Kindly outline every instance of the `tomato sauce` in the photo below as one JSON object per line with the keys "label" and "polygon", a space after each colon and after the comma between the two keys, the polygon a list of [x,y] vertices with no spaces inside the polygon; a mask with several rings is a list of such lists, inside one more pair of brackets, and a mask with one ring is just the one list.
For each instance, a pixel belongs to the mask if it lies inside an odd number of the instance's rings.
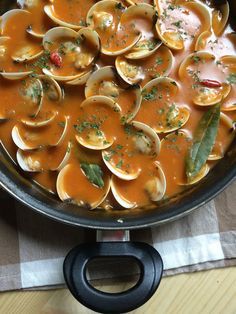
{"label": "tomato sauce", "polygon": [[[219,159],[223,158],[234,138],[236,114],[236,81],[235,34],[228,24],[222,25],[223,19],[218,21],[221,33],[216,35],[211,25],[213,9],[203,4],[185,2],[175,5],[173,1],[156,0],[159,19],[150,20],[145,12],[131,14],[133,9],[125,5],[152,4],[152,1],[80,1],[54,0],[49,2],[34,0],[30,6],[19,0],[22,10],[3,15],[0,25],[0,141],[15,163],[28,173],[28,177],[51,193],[57,194],[61,200],[94,209],[99,206],[105,208],[128,208],[157,206],[159,201],[173,196],[187,188],[191,184],[201,184],[201,180]],[[186,165],[189,160],[199,132],[211,127],[216,135],[210,138],[211,150],[192,182],[187,173]],[[63,31],[48,41],[48,30],[55,32],[58,26],[65,27],[67,22],[70,28],[67,34]],[[58,24],[45,13],[45,6],[49,6]],[[93,37],[87,37],[80,33],[87,26]],[[131,58],[129,53],[140,52],[137,58]],[[214,117],[211,109],[220,107]],[[206,121],[208,112],[212,118]],[[74,33],[68,36],[72,28]],[[177,46],[173,38],[179,41]],[[199,131],[199,124],[204,129]],[[147,55],[141,56],[143,50]]]}

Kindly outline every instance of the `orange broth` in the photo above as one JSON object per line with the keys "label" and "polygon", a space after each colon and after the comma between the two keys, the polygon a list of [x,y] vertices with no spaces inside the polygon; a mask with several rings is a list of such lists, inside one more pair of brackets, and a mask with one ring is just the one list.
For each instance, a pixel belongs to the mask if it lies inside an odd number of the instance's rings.
{"label": "orange broth", "polygon": [[[162,82],[157,89],[142,89],[142,105],[133,120],[143,123],[154,129],[156,125],[164,130],[157,133],[161,143],[158,152],[154,150],[152,141],[146,141],[146,150],[136,144],[144,134],[133,127],[126,119],[135,109],[137,99],[136,88],[124,82],[115,71],[114,79],[106,77],[97,81],[87,92],[88,97],[105,95],[117,103],[119,107],[110,107],[101,100],[84,106],[80,106],[85,100],[85,83],[80,86],[58,81],[62,94],[61,101],[46,96],[46,90],[44,85],[42,104],[36,103],[40,92],[33,86],[33,94],[28,94],[32,85],[43,73],[43,69],[51,70],[52,75],[73,76],[84,71],[91,71],[109,65],[114,67],[116,56],[98,55],[86,69],[78,70],[71,61],[75,56],[61,53],[62,65],[57,67],[50,58],[50,53],[59,49],[61,44],[68,40],[63,36],[59,41],[51,43],[50,50],[32,61],[20,63],[14,62],[12,58],[15,52],[29,46],[33,54],[42,51],[42,40],[27,33],[27,27],[31,27],[33,31],[43,34],[55,24],[43,13],[47,1],[40,1],[37,6],[24,9],[29,11],[10,18],[2,28],[2,36],[8,36],[9,40],[0,44],[0,72],[13,72],[32,71],[31,75],[18,80],[10,80],[0,77],[0,139],[4,147],[16,163],[17,147],[12,138],[12,129],[16,126],[22,141],[29,147],[21,153],[32,164],[37,164],[38,170],[28,174],[35,182],[52,193],[58,193],[57,179],[60,172],[67,167],[60,188],[65,189],[66,200],[90,207],[106,195],[111,177],[118,193],[126,200],[139,206],[157,205],[150,198],[145,185],[150,179],[161,177],[154,166],[155,162],[159,164],[166,178],[166,189],[163,198],[171,197],[187,188],[186,158],[193,143],[195,132],[200,120],[209,107],[194,104],[193,99],[199,88],[195,88],[196,78],[192,73],[198,73],[197,83],[211,78],[222,83],[230,81],[231,90],[220,106],[230,123],[226,123],[221,119],[212,154],[224,156],[234,137],[233,128],[236,115],[236,65],[223,66],[218,60],[225,55],[236,55],[235,36],[228,25],[220,37],[212,34],[206,41],[205,50],[215,55],[215,60],[204,62],[198,60],[189,66],[184,79],[180,79],[178,69],[183,60],[193,52],[197,38],[204,30],[204,24],[198,10],[176,6],[172,8],[170,2],[159,1],[163,13],[160,20],[162,31],[169,28],[180,31],[184,39],[184,49],[179,51],[171,50],[174,58],[172,68],[168,70],[171,54],[167,54],[164,45],[145,58],[135,60],[129,59],[131,73],[133,67],[139,70],[134,78],[142,88],[153,79],[165,77],[167,71],[171,79],[176,81],[175,92]],[[126,9],[123,4],[109,9],[105,12],[113,16],[112,25],[100,26],[100,15],[94,14],[88,18],[99,35],[103,47],[113,53],[132,44],[142,32],[141,40],[158,39],[153,25],[138,16],[133,20],[121,19]],[[84,27],[89,9],[97,2],[92,0],[82,1],[52,0],[51,5],[56,17],[64,22]],[[169,123],[168,115],[182,108],[186,108],[190,114],[187,122],[178,129],[163,133]],[[89,149],[80,144],[78,138],[87,142],[91,135],[103,136],[107,149]],[[81,163],[99,167],[105,183],[100,185],[82,169]],[[110,194],[102,205],[112,208],[119,208],[117,201]],[[24,121],[41,123],[53,117],[51,122],[40,127],[25,125]],[[116,171],[127,175],[138,174],[135,178],[127,180],[115,175]],[[117,95],[110,95],[106,87],[107,82],[117,89]],[[94,47],[87,45],[81,51],[86,54],[93,51]],[[106,166],[105,160],[116,170],[112,173]],[[144,1],[136,0],[135,4],[143,3],[152,4],[149,0]],[[211,169],[216,161],[206,161]],[[60,168],[62,162],[66,155],[66,163]],[[1,55],[1,44],[5,50]]]}

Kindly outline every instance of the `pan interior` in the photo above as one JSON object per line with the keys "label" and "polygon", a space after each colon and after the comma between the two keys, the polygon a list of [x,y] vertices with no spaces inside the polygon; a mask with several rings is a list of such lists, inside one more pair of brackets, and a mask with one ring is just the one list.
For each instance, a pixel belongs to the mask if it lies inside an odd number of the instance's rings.
{"label": "pan interior", "polygon": [[[201,183],[186,190],[182,193],[158,204],[158,208],[150,209],[120,210],[105,211],[99,209],[92,211],[66,203],[62,203],[57,197],[48,193],[29,180],[10,159],[2,147],[0,150],[0,185],[16,198],[34,210],[54,219],[73,225],[81,226],[90,228],[107,229],[126,229],[141,228],[162,223],[179,217],[186,214],[190,211],[207,202],[224,189],[236,176],[236,146],[235,140],[225,157],[221,160],[209,174]],[[0,2],[0,15],[14,6],[16,0],[5,0]],[[231,12],[236,12],[236,1],[230,1],[231,8]],[[232,21],[235,19],[231,16]]]}

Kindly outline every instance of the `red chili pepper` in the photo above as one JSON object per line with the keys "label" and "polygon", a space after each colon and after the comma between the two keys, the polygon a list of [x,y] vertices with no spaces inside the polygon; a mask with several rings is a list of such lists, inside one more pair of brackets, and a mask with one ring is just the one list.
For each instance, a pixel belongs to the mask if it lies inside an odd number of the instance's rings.
{"label": "red chili pepper", "polygon": [[50,59],[53,64],[57,67],[60,68],[62,65],[62,58],[59,54],[58,52],[52,52],[50,55]]}
{"label": "red chili pepper", "polygon": [[203,86],[211,88],[217,88],[222,86],[223,85],[219,82],[215,80],[205,79],[203,80],[199,83]]}

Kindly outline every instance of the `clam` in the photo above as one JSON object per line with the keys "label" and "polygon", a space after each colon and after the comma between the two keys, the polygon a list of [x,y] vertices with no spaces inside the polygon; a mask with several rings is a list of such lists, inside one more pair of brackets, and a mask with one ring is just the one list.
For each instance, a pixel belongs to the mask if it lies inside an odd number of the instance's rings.
{"label": "clam", "polygon": [[[212,82],[209,82],[208,78],[203,80],[200,76],[201,72],[201,68],[205,68],[207,63],[213,63],[215,60],[215,56],[211,53],[204,51],[198,51],[198,52],[191,54],[184,59],[181,64],[179,68],[179,72],[178,73],[181,80],[189,81],[189,79],[192,84],[193,94],[193,100],[194,104],[201,106],[210,106],[220,102],[226,98],[230,92],[231,88],[230,84],[218,82],[219,81],[209,80]],[[214,82],[217,84],[210,84]]]}
{"label": "clam", "polygon": [[84,26],[78,25],[77,25],[70,23],[66,22],[62,20],[56,16],[53,9],[53,5],[51,4],[52,5],[47,5],[44,7],[44,11],[49,18],[56,24],[60,25],[60,26],[68,28],[77,30],[83,27]]}
{"label": "clam", "polygon": [[215,144],[209,157],[208,160],[215,161],[223,158],[226,151],[228,147],[231,143],[232,142],[234,137],[235,137],[235,132],[233,132],[234,128],[233,124],[233,120],[225,114],[221,112],[220,121],[220,125],[218,129],[218,132]]}
{"label": "clam", "polygon": [[191,178],[192,179],[190,179],[185,183],[181,183],[178,185],[184,186],[188,186],[196,184],[200,181],[205,177],[206,177],[210,170],[210,168],[208,164],[205,164],[196,176]]}
{"label": "clam", "polygon": [[[68,125],[68,119],[66,116],[64,121],[56,123],[49,124],[45,126],[38,126],[38,128],[26,126],[27,125],[21,124],[15,125],[12,130],[12,137],[13,141],[17,147],[24,151],[39,149],[41,147],[55,147],[61,144],[65,137],[67,131]],[[48,138],[48,134],[53,133],[55,138]]]}
{"label": "clam", "polygon": [[[161,11],[159,3],[157,6],[158,11],[161,12],[160,19],[157,20],[156,27],[157,32],[159,37],[163,42],[167,46],[172,49],[177,50],[182,50],[186,46],[185,42],[192,41],[192,37],[194,38],[203,32],[209,30],[211,26],[211,17],[208,8],[203,4],[199,2],[182,2],[182,0],[178,6],[175,2],[171,10],[167,9],[169,14],[164,14],[162,9]],[[191,10],[197,18],[198,25],[194,25],[193,21],[190,19],[194,16],[191,16]],[[175,18],[178,17],[178,20]],[[186,25],[188,26],[186,29]]]}
{"label": "clam", "polygon": [[44,116],[42,117],[29,118],[27,119],[25,118],[20,121],[26,126],[33,128],[37,128],[46,126],[53,122],[57,114],[56,112],[52,112],[45,118]]}
{"label": "clam", "polygon": [[174,102],[174,100],[179,91],[179,87],[176,81],[170,78],[165,77],[161,77],[152,80],[145,85],[142,92],[143,97],[143,101],[140,109],[136,117],[137,120],[147,124],[151,126],[157,133],[166,133],[174,131],[180,128],[188,121],[190,114],[189,109],[185,106],[179,105]]}
{"label": "clam", "polygon": [[91,96],[84,101],[81,105],[81,115],[78,121],[78,124],[74,126],[77,132],[76,139],[80,145],[89,149],[96,150],[103,150],[109,147],[113,144],[115,137],[115,133],[110,131],[111,124],[116,124],[120,119],[120,108],[114,100],[104,96]]}
{"label": "clam", "polygon": [[11,72],[1,72],[0,75],[6,79],[11,80],[20,80],[25,78],[31,74],[33,73],[30,71],[26,71],[28,72],[18,72],[20,73],[15,72],[9,73]]}
{"label": "clam", "polygon": [[143,35],[133,27],[133,29],[130,25],[126,25],[128,16],[126,8],[121,4],[123,3],[113,0],[102,0],[93,5],[89,11],[87,17],[87,25],[97,31],[100,37],[101,41],[101,52],[106,55],[115,56],[123,54],[130,50],[140,39]]}
{"label": "clam", "polygon": [[125,2],[129,5],[137,5],[143,3],[150,4],[148,5],[153,5],[153,0],[125,0]]}
{"label": "clam", "polygon": [[[140,3],[129,7],[122,16],[122,22],[131,23],[136,30],[142,34],[142,36],[138,42],[125,56],[128,59],[134,60],[135,59],[140,59],[148,57],[158,49],[162,43],[157,37],[156,31],[153,26],[157,17],[156,12],[153,6],[144,3]],[[139,28],[140,21],[142,21],[142,28]]]}
{"label": "clam", "polygon": [[[87,164],[87,167],[92,167],[98,172],[100,181],[97,183],[92,181],[88,174],[86,174],[83,169],[83,163],[79,164],[75,163],[70,163],[63,168],[60,172],[57,179],[57,191],[59,196],[62,201],[68,201],[84,207],[88,207],[89,209],[93,209],[97,207],[104,201],[110,190],[110,176],[105,172],[103,170],[101,166],[96,164]],[[80,184],[76,184],[79,180]]]}
{"label": "clam", "polygon": [[204,64],[209,61],[213,61],[215,60],[215,56],[211,53],[203,51],[198,51],[198,52],[188,55],[182,62],[179,68],[178,74],[181,80],[188,79],[189,79],[189,73],[188,68],[192,66],[197,65],[200,63]]}
{"label": "clam", "polygon": [[230,9],[228,1],[226,1],[216,9],[213,10],[212,15],[212,27],[215,34],[217,36],[221,35],[225,28],[229,18],[229,15]]}
{"label": "clam", "polygon": [[231,85],[232,90],[231,94],[232,98],[228,100],[227,98],[223,103],[222,106],[222,111],[232,111],[236,110],[236,101],[235,94],[236,74],[236,57],[233,55],[227,55],[220,58],[219,61],[220,66],[222,66],[225,77],[226,82]]}
{"label": "clam", "polygon": [[208,38],[212,35],[211,31],[204,31],[204,32],[200,34],[196,41],[195,47],[195,51],[199,51],[204,50],[207,44],[207,42]]}
{"label": "clam", "polygon": [[43,89],[43,96],[51,101],[55,101],[59,103],[63,100],[64,95],[61,87],[52,77],[45,75],[40,75],[39,78],[42,83]]}
{"label": "clam", "polygon": [[139,85],[130,86],[123,82],[122,82],[117,73],[115,68],[111,66],[107,66],[99,69],[92,74],[89,78],[86,84],[85,90],[85,94],[86,98],[97,95],[102,95],[110,98],[114,101],[118,103],[121,109],[121,113],[125,122],[130,122],[136,115],[140,107],[141,102],[142,98],[141,93],[141,89]]}
{"label": "clam", "polygon": [[[149,204],[150,201],[155,202],[160,201],[164,197],[166,189],[166,180],[165,175],[161,167],[158,162],[154,162],[144,168],[137,179],[130,181],[124,181],[114,176],[112,177],[111,184],[111,190],[117,202],[123,207],[129,209],[137,207],[143,207]],[[152,172],[152,176],[148,175],[148,173]]]}
{"label": "clam", "polygon": [[29,11],[32,15],[33,20],[31,25],[26,29],[27,33],[36,38],[42,39],[47,31],[43,29],[49,29],[53,25],[48,18],[44,11],[44,7],[47,1],[48,0],[17,0],[18,6],[22,9]]}
{"label": "clam", "polygon": [[160,140],[158,136],[153,129],[143,123],[134,121],[130,124],[125,126],[125,131],[127,134],[124,138],[124,145],[120,137],[121,145],[116,143],[108,149],[102,152],[104,162],[108,168],[114,175],[123,180],[127,181],[136,179],[139,175],[141,170],[140,166],[139,161],[136,160],[135,156],[141,156],[148,159],[156,157],[160,151]]}
{"label": "clam", "polygon": [[24,171],[28,172],[32,172],[55,171],[59,171],[66,166],[70,156],[72,144],[70,142],[66,145],[59,147],[51,148],[46,148],[30,151],[25,151],[18,149],[16,157],[17,157],[17,161],[19,165]]}
{"label": "clam", "polygon": [[[91,68],[100,50],[100,43],[98,35],[95,31],[87,28],[80,29],[78,33],[71,29],[64,27],[57,27],[49,30],[45,35],[43,41],[43,45],[45,49],[50,51],[51,66],[50,69],[44,68],[43,70],[44,74],[48,75],[59,81],[69,81],[75,84],[76,80],[83,79],[84,76],[91,72]],[[55,63],[54,56],[57,58]]]}
{"label": "clam", "polygon": [[38,53],[34,53],[32,50],[32,47],[28,46],[26,46],[19,49],[13,56],[12,54],[12,58],[15,62],[22,63],[29,61],[32,61],[38,58],[43,54],[43,50],[39,51]]}
{"label": "clam", "polygon": [[14,64],[14,69],[11,71],[10,72],[8,68],[9,67],[5,68],[5,65],[10,64],[12,64],[11,56],[9,56],[9,50],[8,46],[11,40],[10,37],[6,36],[2,36],[1,38],[0,36],[0,60],[2,71],[0,74],[3,77],[10,80],[16,80],[21,79],[28,76],[28,75],[32,73],[31,71],[26,71],[20,70],[16,64]]}
{"label": "clam", "polygon": [[[43,51],[43,50],[38,48],[39,46],[38,44],[32,43],[24,38],[25,36],[26,35],[22,34],[23,38],[22,39],[22,44],[17,46],[17,51],[15,48],[11,56],[13,60],[20,63],[33,60],[42,55]],[[10,36],[10,40],[14,41],[14,39],[16,39],[11,37],[12,33],[12,30],[8,30],[8,24],[14,24],[16,18],[16,20],[20,18],[25,20],[26,21],[30,20],[32,16],[31,13],[26,10],[17,9],[13,9],[13,10],[8,11],[2,15],[1,19],[0,30],[2,35]]]}
{"label": "clam", "polygon": [[209,106],[214,105],[220,102],[226,98],[229,94],[231,90],[231,88],[230,84],[226,83],[222,83],[222,86],[217,88],[199,87],[195,89],[195,95],[193,96],[193,100],[194,104],[201,106]]}
{"label": "clam", "polygon": [[143,85],[152,79],[161,76],[168,76],[172,70],[174,59],[172,52],[166,47],[163,45],[148,57],[144,59],[136,60],[130,60],[123,56],[118,56],[115,63],[117,71],[124,81],[130,84],[135,84],[139,83]]}
{"label": "clam", "polygon": [[32,117],[36,117],[38,115],[41,110],[43,101],[43,86],[41,82],[38,78],[28,78],[23,81],[19,90],[20,93],[22,98],[28,103],[31,108],[32,106],[32,111],[31,115]]}
{"label": "clam", "polygon": [[[184,59],[179,68],[179,76],[181,80],[188,80],[192,77],[193,84],[194,88],[193,94],[193,102],[197,105],[204,106],[208,106],[213,105],[225,99],[229,94],[232,88],[228,79],[225,83],[217,82],[219,86],[208,86],[207,82],[203,79],[198,76],[197,72],[198,70],[200,74],[200,67],[205,67],[207,62],[211,62],[215,61],[215,56],[211,53],[204,51],[198,51],[198,52],[191,54]],[[224,68],[222,72],[226,72],[226,68],[230,65],[228,64],[235,61],[236,59],[234,56],[226,56],[217,61],[217,64],[223,65]]]}
{"label": "clam", "polygon": [[91,69],[91,70],[85,73],[77,78],[76,78],[71,81],[66,82],[67,85],[82,85],[86,84],[87,81],[93,72],[93,69]]}

